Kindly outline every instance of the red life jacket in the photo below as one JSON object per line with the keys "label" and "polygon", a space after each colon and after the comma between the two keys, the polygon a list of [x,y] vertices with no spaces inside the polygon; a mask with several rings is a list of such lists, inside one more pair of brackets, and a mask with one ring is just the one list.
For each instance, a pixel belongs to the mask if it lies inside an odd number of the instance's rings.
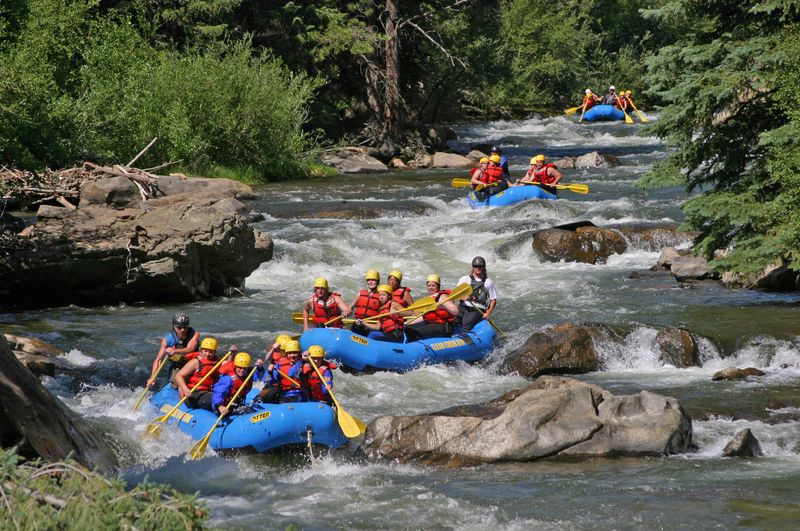
{"label": "red life jacket", "polygon": [[[398,302],[402,307],[408,307],[409,303],[404,298],[406,292],[411,292],[410,288],[404,287],[400,287],[392,292],[392,301]],[[380,311],[373,315],[377,315],[380,313],[385,313],[384,311]]]}
{"label": "red life jacket", "polygon": [[367,317],[378,315],[378,311],[381,305],[377,291],[370,292],[368,289],[361,289],[359,293],[358,297],[354,306],[354,317],[358,319],[363,319]]}
{"label": "red life jacket", "polygon": [[223,404],[227,406],[230,401],[240,388],[245,387],[239,394],[236,401],[233,405],[240,404],[245,400],[247,393],[252,389],[252,379],[248,380],[246,385],[243,384],[245,380],[238,377],[238,376],[234,374],[229,376],[231,376],[233,384],[224,399]]}
{"label": "red life jacket", "polygon": [[[316,294],[312,297],[313,317],[313,322],[316,327],[320,327],[333,318],[338,317],[341,313],[338,305],[334,298],[340,294],[333,292],[329,292],[327,297],[324,299],[317,297]],[[343,328],[341,320],[327,326],[331,327],[338,328]]]}
{"label": "red life jacket", "polygon": [[629,105],[628,99],[625,97],[618,97],[616,103],[616,105],[622,110],[626,110]]}
{"label": "red life jacket", "polygon": [[583,98],[582,107],[586,106],[585,107],[585,109],[588,109],[592,107],[596,104],[596,98],[592,95],[588,95]]}
{"label": "red life jacket", "polygon": [[533,181],[534,182],[545,184],[553,184],[556,178],[547,174],[548,168],[555,168],[555,164],[544,164],[540,170],[532,169]]}
{"label": "red life jacket", "polygon": [[[293,367],[295,363],[290,361],[288,355],[280,359],[276,364],[277,369],[288,376],[289,370]],[[281,390],[284,392],[292,390],[298,387],[290,380],[286,376],[280,375],[280,380]],[[298,378],[293,378],[296,380]]]}
{"label": "red life jacket", "polygon": [[[380,318],[381,331],[386,334],[390,333],[396,330],[403,330],[405,322],[404,318],[397,313]],[[380,308],[380,315],[392,311],[391,305],[393,301],[389,301]]]}
{"label": "red life jacket", "polygon": [[[200,358],[200,352],[195,352],[187,355],[185,359],[190,360],[196,358],[200,365],[193,375],[188,380],[187,385],[190,390],[208,374],[210,373],[219,360],[216,356]],[[201,385],[195,389],[196,392],[207,391],[211,391],[215,382],[219,377],[218,373],[205,379]]]}
{"label": "red life jacket", "polygon": [[487,185],[490,185],[498,182],[502,179],[503,173],[502,167],[498,165],[497,166],[489,165],[479,178],[479,180]]}
{"label": "red life jacket", "polygon": [[[455,316],[441,306],[437,306],[436,310],[425,313],[423,316],[423,321],[439,324],[453,323],[455,320]],[[439,301],[439,297],[443,295],[449,295],[452,290],[440,290],[433,295],[437,302]]]}
{"label": "red life jacket", "polygon": [[[318,374],[310,364],[305,364],[303,369],[305,385],[310,391],[312,400],[317,401],[327,401],[330,399],[330,395],[323,392],[324,388],[324,385]],[[325,370],[328,369],[332,370],[337,367],[334,362],[325,360],[316,364],[323,375],[325,375]],[[332,387],[332,374],[330,383],[329,381],[329,386]]]}

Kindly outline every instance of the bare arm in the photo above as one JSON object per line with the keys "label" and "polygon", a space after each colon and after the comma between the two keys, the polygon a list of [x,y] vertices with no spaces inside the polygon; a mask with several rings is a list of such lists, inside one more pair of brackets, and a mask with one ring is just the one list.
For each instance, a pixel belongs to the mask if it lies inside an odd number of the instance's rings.
{"label": "bare arm", "polygon": [[348,306],[340,296],[336,296],[335,298],[335,302],[336,302],[343,316],[344,315],[348,315],[350,312],[350,306]]}
{"label": "bare arm", "polygon": [[196,359],[192,359],[182,368],[179,371],[175,376],[175,381],[178,387],[178,388],[181,399],[191,394],[185,380],[199,369],[199,361]]}
{"label": "bare arm", "polygon": [[496,306],[496,299],[492,299],[494,300],[491,300],[487,309],[486,312],[483,313],[483,317],[484,319],[488,319],[494,310]]}
{"label": "bare arm", "polygon": [[470,181],[473,186],[477,186],[478,185],[482,183],[479,179],[479,178],[482,174],[483,173],[481,169],[479,169],[473,173],[471,178]]}
{"label": "bare arm", "polygon": [[551,184],[557,184],[563,179],[563,175],[557,170],[556,169],[551,167],[552,168],[548,168],[548,175],[555,178],[554,182]]}
{"label": "bare arm", "polygon": [[410,290],[406,290],[404,293],[404,301],[408,304],[406,305],[411,305],[415,302],[413,298],[410,294]]}
{"label": "bare arm", "polygon": [[313,311],[311,299],[309,299],[305,304],[303,308],[303,328],[306,332],[309,328],[309,310],[312,309]]}

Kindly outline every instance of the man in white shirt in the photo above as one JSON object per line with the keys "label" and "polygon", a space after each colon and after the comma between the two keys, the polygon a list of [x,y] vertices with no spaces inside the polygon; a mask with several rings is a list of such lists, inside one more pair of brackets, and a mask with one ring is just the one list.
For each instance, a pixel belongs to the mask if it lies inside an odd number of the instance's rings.
{"label": "man in white shirt", "polygon": [[479,255],[472,259],[472,269],[471,274],[460,278],[458,284],[468,283],[472,286],[473,292],[471,296],[460,303],[460,310],[461,332],[468,332],[480,321],[489,317],[496,307],[497,292],[493,281],[487,277],[486,264],[485,259]]}

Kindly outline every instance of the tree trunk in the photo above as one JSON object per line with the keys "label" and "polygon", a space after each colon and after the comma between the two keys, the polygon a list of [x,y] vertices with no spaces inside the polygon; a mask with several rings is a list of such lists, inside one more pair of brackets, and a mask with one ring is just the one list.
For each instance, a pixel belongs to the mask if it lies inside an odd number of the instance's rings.
{"label": "tree trunk", "polygon": [[396,23],[398,16],[398,8],[399,0],[386,0],[387,15],[386,24],[385,62],[385,85],[383,139],[386,145],[396,145],[400,135],[402,116],[401,102],[399,90],[400,83],[399,62],[399,46]]}

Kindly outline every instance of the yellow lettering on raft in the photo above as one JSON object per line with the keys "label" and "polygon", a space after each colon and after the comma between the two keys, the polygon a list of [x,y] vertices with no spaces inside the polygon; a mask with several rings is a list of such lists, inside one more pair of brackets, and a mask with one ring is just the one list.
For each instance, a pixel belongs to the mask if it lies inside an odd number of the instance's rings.
{"label": "yellow lettering on raft", "polygon": [[[189,423],[193,417],[190,413],[179,410],[176,410],[172,415],[173,418],[177,419],[177,421]],[[161,406],[160,411],[165,414],[170,412],[174,406],[165,403]]]}
{"label": "yellow lettering on raft", "polygon": [[468,344],[462,339],[454,339],[446,341],[432,344],[429,346],[435,351],[442,350],[442,349],[459,347]]}
{"label": "yellow lettering on raft", "polygon": [[271,412],[270,411],[267,411],[254,415],[250,417],[250,422],[252,423],[256,423],[264,420],[270,417]]}
{"label": "yellow lettering on raft", "polygon": [[351,339],[354,341],[364,345],[366,345],[370,342],[368,340],[359,336],[353,335],[352,334]]}

